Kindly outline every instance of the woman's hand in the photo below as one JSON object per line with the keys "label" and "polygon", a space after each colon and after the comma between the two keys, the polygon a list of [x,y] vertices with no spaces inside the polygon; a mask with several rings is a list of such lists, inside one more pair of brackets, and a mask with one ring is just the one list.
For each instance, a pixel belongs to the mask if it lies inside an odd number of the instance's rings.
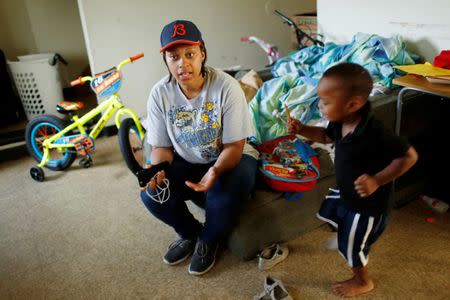
{"label": "woman's hand", "polygon": [[161,186],[163,185],[163,181],[166,177],[165,176],[165,171],[163,170],[158,172],[157,172],[155,176],[150,179],[146,186],[142,187],[141,186],[141,191],[143,191],[147,188],[148,188],[152,191],[155,190],[156,186]]}
{"label": "woman's hand", "polygon": [[209,168],[207,172],[198,183],[193,183],[189,181],[184,182],[188,187],[197,192],[207,192],[214,184],[218,177],[218,172],[216,171],[216,167],[213,166]]}
{"label": "woman's hand", "polygon": [[379,185],[375,177],[371,176],[367,174],[363,174],[357,178],[354,182],[355,188],[360,197],[367,197],[369,196],[376,191],[379,187]]}

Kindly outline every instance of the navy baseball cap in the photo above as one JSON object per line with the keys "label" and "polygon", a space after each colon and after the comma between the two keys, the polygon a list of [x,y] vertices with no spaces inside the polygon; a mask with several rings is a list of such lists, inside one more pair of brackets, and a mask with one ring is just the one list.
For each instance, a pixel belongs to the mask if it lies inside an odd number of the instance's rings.
{"label": "navy baseball cap", "polygon": [[195,45],[199,45],[203,42],[201,33],[195,24],[189,21],[185,20],[177,20],[165,25],[161,33],[160,39],[161,45],[160,52],[164,51],[168,48],[175,45],[182,44]]}

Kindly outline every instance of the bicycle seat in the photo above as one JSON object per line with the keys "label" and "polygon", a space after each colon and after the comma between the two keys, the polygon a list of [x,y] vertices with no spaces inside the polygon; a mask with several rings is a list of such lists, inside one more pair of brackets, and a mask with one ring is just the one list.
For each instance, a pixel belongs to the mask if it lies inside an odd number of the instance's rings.
{"label": "bicycle seat", "polygon": [[56,109],[57,111],[62,114],[68,114],[75,111],[79,111],[78,110],[83,108],[84,106],[85,105],[81,102],[80,102],[61,101],[57,104]]}

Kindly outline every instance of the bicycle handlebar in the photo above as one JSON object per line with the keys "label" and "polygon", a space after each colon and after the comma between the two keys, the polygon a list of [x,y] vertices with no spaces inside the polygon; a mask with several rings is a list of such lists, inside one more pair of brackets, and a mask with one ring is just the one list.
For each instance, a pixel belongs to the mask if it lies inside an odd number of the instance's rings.
{"label": "bicycle handlebar", "polygon": [[[126,59],[119,63],[116,67],[117,70],[121,70],[122,67],[129,63],[131,63],[143,57],[145,55],[142,52],[138,54],[130,57]],[[71,81],[70,84],[72,86],[84,84],[87,81],[91,81],[95,78],[91,76],[89,76],[81,77],[81,76],[75,80]]]}
{"label": "bicycle handlebar", "polygon": [[296,24],[290,19],[277,10],[274,10],[275,14],[276,14],[281,18],[287,23],[288,23],[288,25],[292,26],[296,26]]}
{"label": "bicycle handlebar", "polygon": [[89,76],[81,77],[81,76],[75,80],[71,81],[70,84],[72,86],[80,85],[84,84],[84,82],[93,80],[91,76]]}
{"label": "bicycle handlebar", "polygon": [[144,53],[140,53],[136,55],[128,58],[124,60],[117,65],[117,70],[121,70],[122,67],[129,63],[134,62],[134,61],[139,59],[143,57],[144,55]]}
{"label": "bicycle handlebar", "polygon": [[130,57],[130,61],[133,62],[136,60],[137,60],[143,57],[144,56],[144,52],[143,54],[142,52],[134,56]]}

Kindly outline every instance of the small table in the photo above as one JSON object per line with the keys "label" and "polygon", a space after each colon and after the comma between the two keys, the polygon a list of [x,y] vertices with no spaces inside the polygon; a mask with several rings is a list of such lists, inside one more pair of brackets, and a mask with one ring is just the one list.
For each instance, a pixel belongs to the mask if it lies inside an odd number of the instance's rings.
{"label": "small table", "polygon": [[450,84],[446,84],[430,83],[425,77],[418,75],[410,74],[397,78],[393,79],[392,83],[403,87],[400,91],[397,98],[396,120],[395,129],[396,134],[399,135],[400,133],[400,126],[402,110],[403,100],[404,95],[409,91],[417,91],[434,95],[450,98]]}

